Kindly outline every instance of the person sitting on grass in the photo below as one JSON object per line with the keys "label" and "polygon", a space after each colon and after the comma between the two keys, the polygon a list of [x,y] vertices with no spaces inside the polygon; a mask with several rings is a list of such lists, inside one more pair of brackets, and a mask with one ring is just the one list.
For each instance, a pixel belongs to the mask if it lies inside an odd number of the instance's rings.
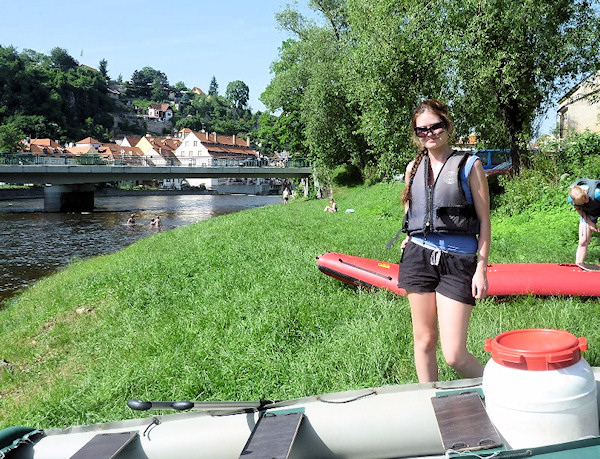
{"label": "person sitting on grass", "polygon": [[569,195],[568,200],[575,208],[580,215],[579,228],[579,235],[578,246],[576,252],[576,264],[584,264],[592,232],[600,232],[600,230],[597,226],[597,222],[600,215],[600,181],[583,178],[578,180],[569,187]]}
{"label": "person sitting on grass", "polygon": [[330,205],[326,206],[324,209],[325,212],[333,212],[333,213],[337,212],[337,205],[333,198],[330,198]]}

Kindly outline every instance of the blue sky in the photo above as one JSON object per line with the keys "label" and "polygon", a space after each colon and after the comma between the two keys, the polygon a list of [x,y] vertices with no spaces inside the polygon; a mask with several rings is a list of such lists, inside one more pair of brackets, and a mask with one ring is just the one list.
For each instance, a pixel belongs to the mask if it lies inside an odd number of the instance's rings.
{"label": "blue sky", "polygon": [[[53,47],[65,48],[78,63],[97,68],[101,59],[107,59],[109,75],[115,79],[121,74],[124,80],[129,80],[134,71],[149,66],[165,73],[171,85],[181,80],[189,87],[198,86],[206,92],[213,75],[217,78],[220,94],[224,95],[228,82],[243,80],[250,88],[250,105],[253,111],[266,109],[258,98],[271,80],[270,65],[278,56],[278,48],[289,35],[277,27],[274,15],[294,0],[223,0],[211,1],[177,0],[170,1],[142,0],[14,0],[2,3],[3,24],[0,33],[0,46],[15,46],[19,52],[29,48],[47,55]],[[300,0],[298,5],[305,6],[308,1]]]}
{"label": "blue sky", "polygon": [[[116,79],[120,74],[124,80],[129,80],[134,71],[149,66],[165,73],[172,85],[182,80],[189,88],[197,86],[206,91],[214,74],[219,85],[219,93],[224,95],[228,82],[243,80],[250,89],[250,105],[253,111],[266,109],[258,99],[271,80],[270,65],[278,56],[278,48],[289,35],[278,28],[274,15],[295,0],[219,0],[215,1],[179,0],[166,1],[148,0],[12,0],[3,2],[2,9],[3,24],[0,33],[0,46],[15,46],[20,51],[28,48],[47,55],[53,47],[65,48],[79,63],[97,68],[101,59],[107,59],[109,76]],[[540,134],[549,133],[556,121],[556,107],[550,107],[547,118],[542,124]],[[296,0],[300,9],[306,12],[307,0]]]}

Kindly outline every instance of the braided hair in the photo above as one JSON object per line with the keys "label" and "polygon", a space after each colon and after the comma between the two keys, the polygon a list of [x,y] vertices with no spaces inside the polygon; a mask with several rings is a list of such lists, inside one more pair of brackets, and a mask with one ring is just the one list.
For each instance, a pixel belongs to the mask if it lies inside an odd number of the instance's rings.
{"label": "braided hair", "polygon": [[[431,112],[438,116],[445,123],[448,134],[451,135],[453,131],[454,124],[449,116],[447,106],[438,100],[432,99],[427,99],[420,103],[418,107],[415,110],[411,122],[411,127],[413,134],[413,141],[417,146],[421,147],[421,142],[414,132],[416,127],[416,120],[418,116],[425,112]],[[410,174],[407,186],[404,189],[401,196],[402,203],[405,204],[410,201],[412,184],[417,170],[423,158],[428,152],[427,148],[422,148],[416,156]]]}
{"label": "braided hair", "polygon": [[413,181],[420,163],[424,157],[428,152],[427,148],[422,148],[416,156],[410,173],[408,183],[405,187],[403,191],[401,197],[401,201],[403,205],[410,201],[411,197],[411,193],[412,185]]}

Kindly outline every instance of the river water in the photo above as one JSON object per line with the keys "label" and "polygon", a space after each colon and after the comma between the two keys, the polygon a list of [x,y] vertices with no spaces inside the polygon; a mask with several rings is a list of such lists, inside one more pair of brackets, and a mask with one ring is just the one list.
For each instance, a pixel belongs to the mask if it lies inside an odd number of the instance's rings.
{"label": "river water", "polygon": [[[85,213],[43,213],[43,199],[16,199],[12,201],[0,201],[0,303],[36,281],[68,265],[70,261],[84,259],[117,251],[144,237],[217,216],[252,208],[282,202],[277,196],[215,195],[169,195],[165,196],[137,196],[95,197],[95,212]],[[149,223],[157,215],[161,216],[162,228],[151,228]],[[131,212],[136,214],[136,226],[125,225]]]}

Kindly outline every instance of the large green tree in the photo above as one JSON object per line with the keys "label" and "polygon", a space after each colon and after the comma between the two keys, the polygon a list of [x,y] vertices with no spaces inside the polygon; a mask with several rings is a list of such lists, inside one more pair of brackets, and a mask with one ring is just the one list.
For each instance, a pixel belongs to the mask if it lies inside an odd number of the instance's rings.
{"label": "large green tree", "polygon": [[471,129],[490,145],[509,147],[516,173],[526,157],[527,145],[532,137],[535,120],[566,87],[582,76],[597,69],[600,55],[597,3],[583,0],[454,0],[440,3],[447,19],[445,33],[452,38],[446,51],[455,60],[450,74],[453,84],[453,101],[465,129]]}
{"label": "large green tree", "polygon": [[414,155],[409,128],[412,111],[423,98],[446,98],[444,74],[447,70],[447,60],[444,51],[446,37],[440,32],[444,17],[437,8],[437,3],[408,0],[348,0],[346,4],[350,29],[347,45],[349,58],[345,61],[344,84],[353,101],[360,107],[360,130],[369,143],[368,155],[365,159],[373,163],[382,177],[389,177],[405,168],[406,164]]}
{"label": "large green tree", "polygon": [[260,98],[272,112],[279,112],[284,121],[293,120],[296,138],[281,143],[297,146],[302,145],[301,151],[291,151],[301,154],[330,167],[350,161],[361,161],[361,153],[365,148],[364,138],[357,131],[357,108],[351,104],[342,82],[343,64],[346,57],[345,37],[347,33],[346,14],[343,0],[310,0],[309,5],[325,19],[322,24],[306,19],[297,11],[289,7],[283,10],[277,17],[280,25],[295,37],[282,44],[278,61],[272,64],[273,80]]}
{"label": "large green tree", "polygon": [[292,109],[301,126],[294,131],[311,156],[329,165],[339,164],[349,159],[364,170],[375,169],[382,178],[402,170],[414,153],[408,128],[413,109],[423,98],[439,98],[449,105],[456,121],[457,137],[475,133],[482,146],[510,147],[517,171],[533,133],[536,117],[544,112],[559,93],[585,75],[598,69],[599,50],[597,2],[577,0],[441,0],[436,2],[411,0],[310,0],[309,5],[321,15],[319,25],[305,19],[298,11],[288,7],[278,17],[280,25],[294,36],[281,45],[279,59],[272,64],[273,80],[260,98],[271,111],[289,114]]}
{"label": "large green tree", "polygon": [[231,81],[227,86],[225,96],[228,101],[237,109],[245,109],[247,106],[249,98],[249,88],[243,81],[239,80]]}
{"label": "large green tree", "polygon": [[161,71],[145,65],[141,70],[135,70],[132,75],[130,82],[129,92],[131,97],[137,98],[150,99],[161,101],[165,98],[166,90],[169,86],[168,79],[165,73]]}

